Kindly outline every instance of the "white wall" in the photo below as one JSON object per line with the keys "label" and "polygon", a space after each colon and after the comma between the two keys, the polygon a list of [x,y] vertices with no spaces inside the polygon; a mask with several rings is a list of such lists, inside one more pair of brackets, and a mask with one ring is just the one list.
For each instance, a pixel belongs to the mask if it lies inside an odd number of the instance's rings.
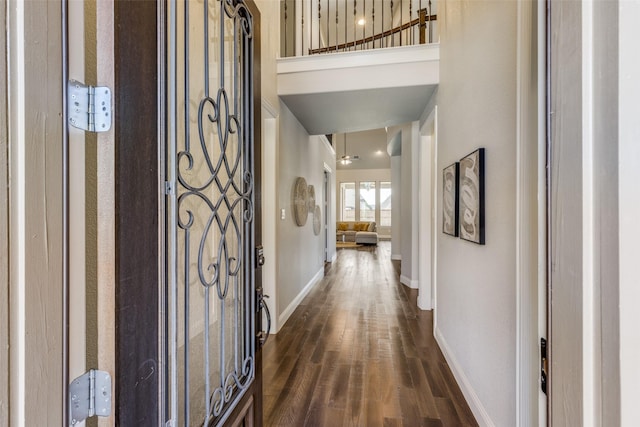
{"label": "white wall", "polygon": [[[441,81],[438,93],[438,144],[437,163],[440,170],[480,147],[486,147],[486,245],[481,246],[437,232],[437,323],[436,336],[480,424],[502,426],[516,425],[516,369],[515,253],[516,155],[514,139],[516,134],[516,2],[462,0],[441,3],[439,13],[441,44]],[[439,172],[437,181],[438,200],[442,199],[442,178]],[[442,213],[438,211],[438,224],[442,223]]]}
{"label": "white wall", "polygon": [[[277,231],[278,262],[277,273],[277,284],[278,304],[275,315],[279,318],[279,328],[295,308],[304,294],[314,282],[323,275],[324,265],[324,230],[317,236],[313,234],[312,215],[308,217],[306,225],[300,227],[296,225],[293,215],[293,201],[292,196],[295,179],[300,176],[305,178],[308,184],[315,186],[316,204],[322,206],[323,186],[325,165],[335,165],[335,153],[323,142],[324,136],[310,136],[285,105],[280,103],[280,112],[278,170],[278,212],[285,208],[285,220],[278,220]],[[333,228],[329,231],[329,235],[335,235],[335,216],[328,222]],[[335,175],[332,174],[331,188],[335,188]],[[331,210],[333,216],[335,211]]]}
{"label": "white wall", "polygon": [[402,238],[401,227],[401,206],[402,196],[401,155],[391,157],[391,165],[392,199],[392,216],[391,239],[391,258],[395,260],[402,260],[401,249],[401,242]]}
{"label": "white wall", "polygon": [[[391,169],[341,169],[337,171],[336,185],[335,188],[336,195],[340,194],[340,182],[355,182],[357,187],[359,182],[371,181],[380,182],[392,182],[391,173]],[[384,227],[380,225],[380,221],[378,215],[379,211],[376,212],[377,226],[379,237],[391,237],[391,226],[386,226]],[[341,207],[339,197],[335,206],[336,220],[339,220]],[[356,218],[358,217],[360,208],[359,203],[356,203]],[[379,196],[379,185],[376,189]],[[394,195],[392,191],[392,204]]]}
{"label": "white wall", "polygon": [[637,77],[640,73],[640,60],[638,56],[636,42],[640,36],[638,21],[640,17],[640,4],[636,2],[620,2],[619,7],[619,112],[619,185],[620,287],[619,292],[620,310],[619,314],[620,322],[620,413],[621,425],[631,425],[640,419],[640,392],[638,388],[640,381],[640,370],[637,365],[640,358],[640,337],[637,327],[640,323],[640,312],[637,307],[640,296],[640,289],[637,278],[638,244],[640,240],[640,230],[637,226],[637,220],[640,216],[640,196],[636,184],[640,179],[640,174],[637,163],[640,158],[640,123],[637,119],[638,113],[638,99],[640,99],[640,82]]}

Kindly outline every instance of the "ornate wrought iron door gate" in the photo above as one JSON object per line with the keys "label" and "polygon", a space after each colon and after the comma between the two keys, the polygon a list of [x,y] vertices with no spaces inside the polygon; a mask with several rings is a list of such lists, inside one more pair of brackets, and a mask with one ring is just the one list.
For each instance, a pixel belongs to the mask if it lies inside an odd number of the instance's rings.
{"label": "ornate wrought iron door gate", "polygon": [[252,15],[243,0],[182,0],[168,4],[168,118],[169,142],[166,155],[167,183],[167,306],[169,322],[166,326],[168,375],[167,380],[169,415],[176,426],[222,425],[254,379],[256,371],[255,317],[256,307],[255,285],[254,158],[253,54],[254,44]]}

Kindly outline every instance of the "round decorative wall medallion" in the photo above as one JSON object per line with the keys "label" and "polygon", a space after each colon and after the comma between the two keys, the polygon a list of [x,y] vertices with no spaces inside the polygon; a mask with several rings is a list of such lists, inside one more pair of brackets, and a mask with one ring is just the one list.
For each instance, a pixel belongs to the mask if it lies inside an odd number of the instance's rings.
{"label": "round decorative wall medallion", "polygon": [[321,221],[322,223],[321,215],[321,211],[320,206],[316,205],[314,209],[313,216],[313,230],[315,235],[319,235],[321,230]]}
{"label": "round decorative wall medallion", "polygon": [[304,226],[306,223],[309,210],[308,207],[308,187],[306,181],[303,177],[298,177],[295,182],[294,187],[294,195],[293,193],[294,201],[294,215],[297,226]]}
{"label": "round decorative wall medallion", "polygon": [[307,201],[308,207],[308,211],[313,214],[316,204],[315,189],[313,185],[309,185],[308,188],[308,203]]}

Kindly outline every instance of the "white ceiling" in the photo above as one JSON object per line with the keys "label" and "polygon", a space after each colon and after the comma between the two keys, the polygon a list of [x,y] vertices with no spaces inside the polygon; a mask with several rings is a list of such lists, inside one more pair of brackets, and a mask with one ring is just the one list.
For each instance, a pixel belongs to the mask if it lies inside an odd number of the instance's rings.
{"label": "white ceiling", "polygon": [[[385,129],[378,129],[359,132],[348,133],[346,141],[347,151],[347,155],[357,155],[361,158],[355,161],[350,165],[342,165],[338,160],[337,165],[337,169],[390,169],[390,158],[387,152],[387,135]],[[344,154],[344,133],[334,135],[333,143],[336,151],[336,159],[339,160]]]}
{"label": "white ceiling", "polygon": [[423,86],[383,88],[353,91],[289,95],[280,96],[285,103],[307,130],[310,135],[315,135],[368,130],[407,123],[419,119],[427,104],[436,86]]}

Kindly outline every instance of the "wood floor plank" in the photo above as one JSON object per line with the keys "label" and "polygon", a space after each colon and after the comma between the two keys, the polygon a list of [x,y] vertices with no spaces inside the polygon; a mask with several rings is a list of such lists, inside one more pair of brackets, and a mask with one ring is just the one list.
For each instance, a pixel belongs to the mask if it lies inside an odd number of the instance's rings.
{"label": "wood floor plank", "polygon": [[410,370],[413,384],[418,396],[417,403],[419,411],[419,415],[424,418],[438,418],[438,413],[435,400],[428,383],[426,375],[424,372],[423,366],[420,360],[416,358],[411,358],[409,361]]}
{"label": "wood floor plank", "polygon": [[456,412],[455,407],[452,401],[448,398],[437,397],[435,399],[439,414],[439,418],[444,426],[463,426],[463,425]]}
{"label": "wood floor plank", "polygon": [[476,426],[476,422],[433,336],[433,312],[419,310],[416,303],[417,291],[406,287],[399,282],[400,263],[390,260],[390,242],[380,242],[379,246],[339,250],[337,261],[325,268],[325,278],[312,289],[277,335],[271,337],[264,348],[263,363],[264,420],[266,426],[298,427],[303,426],[364,426],[368,427],[419,426],[431,427]]}

